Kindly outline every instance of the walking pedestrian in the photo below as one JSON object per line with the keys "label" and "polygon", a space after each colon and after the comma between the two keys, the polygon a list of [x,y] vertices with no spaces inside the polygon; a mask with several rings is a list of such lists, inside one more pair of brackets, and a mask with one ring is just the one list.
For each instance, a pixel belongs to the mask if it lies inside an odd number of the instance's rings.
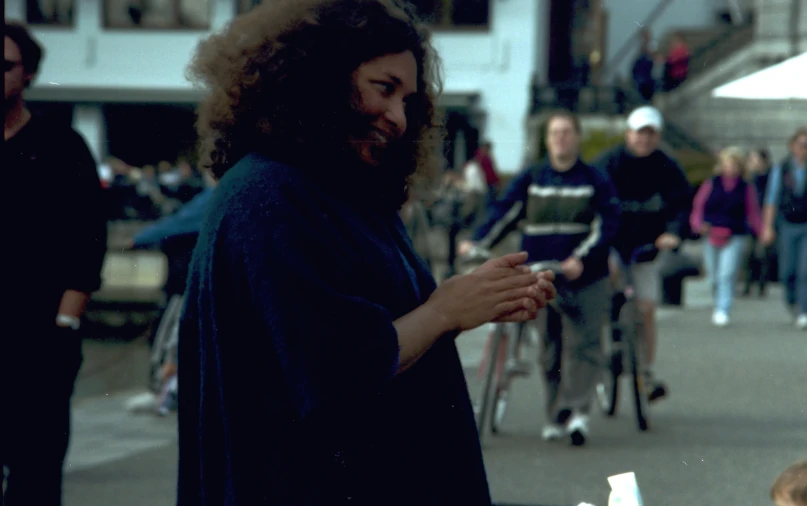
{"label": "walking pedestrian", "polygon": [[793,314],[797,328],[807,331],[807,190],[807,128],[800,128],[790,139],[790,155],[772,170],[766,192],[764,211],[764,225],[762,240],[764,244],[769,245],[778,237],[779,278],[785,285],[785,301]]}
{"label": "walking pedestrian", "polygon": [[[775,255],[775,248],[763,244],[758,235],[753,235],[751,245],[748,249],[748,253],[746,265],[745,286],[743,292],[745,296],[750,296],[752,285],[757,284],[759,296],[764,297],[766,293],[767,284],[770,280],[770,275]],[[750,152],[746,164],[747,174],[747,180],[752,183],[757,193],[758,201],[761,210],[764,204],[765,191],[768,183],[771,165],[769,152],[764,147]]]}
{"label": "walking pedestrian", "polygon": [[717,175],[703,183],[695,197],[690,222],[692,229],[697,231],[705,238],[704,251],[704,261],[709,279],[713,288],[715,307],[712,319],[713,324],[717,326],[725,326],[729,324],[737,275],[741,259],[747,245],[749,233],[759,234],[761,227],[761,217],[756,189],[743,179],[745,156],[741,149],[736,147],[729,147],[720,152],[718,159]]}
{"label": "walking pedestrian", "polygon": [[5,220],[4,243],[7,256],[3,285],[7,293],[5,311],[13,322],[20,322],[16,331],[6,331],[0,353],[0,389],[3,393],[4,408],[0,420],[0,462],[7,473],[7,483],[1,489],[6,506],[57,506],[61,504],[63,463],[67,453],[70,433],[70,403],[76,378],[82,362],[81,317],[91,293],[100,287],[102,265],[107,246],[106,207],[95,161],[81,136],[73,130],[33,115],[25,105],[24,92],[36,76],[44,51],[24,25],[6,21],[4,26],[5,142],[3,157],[5,180],[9,188],[23,196],[20,208]]}
{"label": "walking pedestrian", "polygon": [[410,12],[395,0],[277,0],[263,3],[202,43],[190,68],[208,90],[198,112],[202,164],[219,178],[192,260],[179,340],[179,506],[328,505],[491,504],[474,416],[455,342],[458,332],[493,321],[531,320],[554,294],[551,274],[529,273],[524,252],[492,260],[469,275],[455,276],[438,286],[416,255],[398,214],[414,174],[437,164],[436,77],[434,53],[428,38]]}
{"label": "walking pedestrian", "polygon": [[690,50],[681,33],[677,32],[672,35],[668,51],[664,69],[664,91],[668,92],[675,89],[685,82],[688,76],[690,55]]}
{"label": "walking pedestrian", "polygon": [[[525,170],[514,179],[485,222],[475,229],[474,242],[460,243],[460,255],[467,254],[475,245],[490,249],[502,240],[519,222],[524,222],[522,248],[528,252],[530,262],[561,261],[562,276],[557,283],[557,303],[540,316],[541,364],[546,394],[545,419],[542,437],[548,441],[568,437],[573,445],[584,445],[590,433],[590,409],[602,364],[601,341],[610,299],[608,259],[612,242],[619,229],[619,203],[614,186],[608,176],[580,159],[581,128],[579,118],[567,110],[552,113],[547,120],[545,136],[548,157]],[[561,325],[548,325],[557,315],[561,316]]]}

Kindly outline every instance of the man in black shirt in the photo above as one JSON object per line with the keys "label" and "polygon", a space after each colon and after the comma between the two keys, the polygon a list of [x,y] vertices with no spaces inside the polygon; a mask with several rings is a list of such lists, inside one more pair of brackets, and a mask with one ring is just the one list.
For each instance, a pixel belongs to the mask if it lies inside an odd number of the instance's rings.
{"label": "man in black shirt", "polygon": [[[662,251],[677,248],[685,231],[690,206],[691,188],[678,162],[659,149],[663,124],[662,113],[650,106],[643,106],[632,112],[627,121],[626,142],[602,156],[595,165],[609,175],[615,186],[621,203],[621,224],[613,245],[617,253],[613,256],[614,266],[625,268],[630,262],[632,253],[640,247],[653,244]],[[655,309],[660,290],[659,261],[655,260],[629,266],[642,317],[638,330],[645,340],[647,352],[648,377],[655,358],[656,340]],[[665,390],[662,384],[651,377],[648,381],[651,400],[664,395]]]}
{"label": "man in black shirt", "polygon": [[70,426],[70,398],[82,360],[81,341],[78,331],[81,316],[90,294],[100,287],[100,273],[106,249],[106,222],[102,191],[93,158],[82,138],[72,129],[51,124],[43,118],[33,116],[23,103],[23,93],[36,75],[43,50],[22,25],[6,22],[4,33],[5,120],[3,161],[7,186],[15,194],[13,215],[6,222],[5,243],[8,254],[3,286],[8,294],[6,314],[19,328],[4,332],[0,368],[0,379],[5,408],[0,419],[0,461],[9,475],[3,495],[6,505],[57,506],[61,504],[62,469],[68,446]]}

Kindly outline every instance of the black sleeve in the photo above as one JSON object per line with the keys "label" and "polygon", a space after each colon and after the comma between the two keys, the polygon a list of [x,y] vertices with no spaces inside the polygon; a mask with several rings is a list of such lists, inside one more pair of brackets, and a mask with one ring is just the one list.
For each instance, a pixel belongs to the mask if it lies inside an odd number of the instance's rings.
{"label": "black sleeve", "polygon": [[86,144],[79,134],[71,129],[66,136],[65,151],[66,190],[72,196],[70,205],[62,211],[61,222],[68,227],[71,240],[65,247],[66,263],[70,268],[66,273],[66,288],[89,294],[99,289],[101,285],[101,273],[107,246],[107,209],[105,205],[103,190],[98,176],[96,164]]}
{"label": "black sleeve", "polygon": [[688,232],[688,218],[690,213],[692,196],[692,190],[690,185],[681,166],[674,159],[669,159],[667,166],[667,184],[662,185],[661,191],[663,199],[668,209],[668,219],[666,228],[666,232],[673,234],[683,239],[687,238]]}
{"label": "black sleeve", "polygon": [[233,218],[227,232],[227,251],[235,251],[235,268],[245,279],[254,310],[272,340],[296,406],[303,419],[318,408],[343,409],[347,402],[373,393],[393,377],[397,370],[399,355],[398,337],[391,314],[383,307],[356,294],[362,269],[357,269],[351,257],[351,248],[314,203],[317,198],[300,189],[283,187],[260,202],[245,203],[243,217]]}

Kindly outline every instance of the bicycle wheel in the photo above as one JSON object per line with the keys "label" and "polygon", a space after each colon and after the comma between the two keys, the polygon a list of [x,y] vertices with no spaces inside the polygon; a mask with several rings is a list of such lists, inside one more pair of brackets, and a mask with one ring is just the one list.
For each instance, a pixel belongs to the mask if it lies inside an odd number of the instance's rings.
{"label": "bicycle wheel", "polygon": [[619,396],[619,379],[622,373],[623,365],[623,355],[620,347],[621,341],[620,337],[621,331],[618,325],[613,325],[605,329],[603,337],[603,353],[604,361],[596,388],[597,403],[601,411],[605,416],[612,417],[616,414]]}
{"label": "bicycle wheel", "polygon": [[[625,345],[628,356],[633,394],[634,394],[635,413],[638,430],[646,432],[649,428],[649,416],[648,399],[644,382],[643,353],[644,351],[641,346],[636,332],[635,323],[623,328],[623,341]],[[629,309],[627,306],[622,311],[628,310],[626,316],[635,318],[637,312],[632,302]],[[628,321],[636,322],[634,318]]]}
{"label": "bicycle wheel", "polygon": [[478,404],[477,419],[477,426],[480,439],[482,438],[485,430],[485,424],[490,415],[490,408],[493,392],[495,374],[499,368],[498,365],[499,353],[502,341],[505,337],[505,329],[503,324],[495,324],[493,331],[489,339],[488,355],[482,387]]}
{"label": "bicycle wheel", "polygon": [[507,408],[510,387],[512,379],[511,372],[508,368],[508,365],[515,362],[522,335],[526,326],[523,323],[515,325],[515,331],[511,334],[505,333],[504,345],[506,352],[503,363],[503,367],[499,370],[495,377],[496,379],[493,391],[494,394],[491,413],[491,432],[497,435],[504,418]]}

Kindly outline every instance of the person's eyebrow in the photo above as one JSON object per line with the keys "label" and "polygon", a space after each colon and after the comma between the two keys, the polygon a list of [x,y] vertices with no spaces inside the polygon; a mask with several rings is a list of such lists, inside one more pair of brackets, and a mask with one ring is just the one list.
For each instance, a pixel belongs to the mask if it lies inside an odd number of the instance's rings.
{"label": "person's eyebrow", "polygon": [[[386,77],[391,81],[397,86],[403,88],[404,84],[401,78],[396,75],[389,72],[385,72]],[[406,94],[409,95],[414,95],[417,91],[418,90],[413,90]]]}

